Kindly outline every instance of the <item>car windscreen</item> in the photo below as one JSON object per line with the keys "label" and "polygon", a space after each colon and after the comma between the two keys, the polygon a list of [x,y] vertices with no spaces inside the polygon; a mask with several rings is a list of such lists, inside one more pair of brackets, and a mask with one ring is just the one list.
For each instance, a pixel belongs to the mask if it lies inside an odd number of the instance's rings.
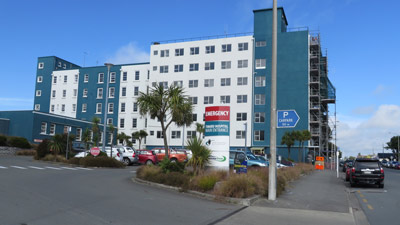
{"label": "car windscreen", "polygon": [[248,154],[247,155],[248,159],[251,160],[257,160],[257,159],[254,155]]}
{"label": "car windscreen", "polygon": [[364,162],[361,161],[357,162],[357,168],[360,169],[364,169],[368,168],[373,169],[378,169],[379,167],[379,166],[378,162],[374,161],[375,162]]}

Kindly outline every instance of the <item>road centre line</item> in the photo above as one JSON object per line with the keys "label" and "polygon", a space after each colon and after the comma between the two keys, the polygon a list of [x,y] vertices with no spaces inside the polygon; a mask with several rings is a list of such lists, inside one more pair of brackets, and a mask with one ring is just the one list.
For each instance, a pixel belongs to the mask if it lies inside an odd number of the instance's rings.
{"label": "road centre line", "polygon": [[16,166],[9,166],[11,167],[21,169],[26,169],[28,168]]}
{"label": "road centre line", "polygon": [[62,167],[60,168],[71,170],[77,170],[77,169],[69,167]]}
{"label": "road centre line", "polygon": [[7,169],[7,167],[0,166],[0,169]]}
{"label": "road centre line", "polygon": [[371,210],[373,210],[373,207],[369,204],[366,206]]}
{"label": "road centre line", "polygon": [[62,170],[60,168],[50,167],[44,167],[47,168],[57,170]]}
{"label": "road centre line", "polygon": [[44,168],[32,166],[27,166],[34,169],[43,170],[44,170]]}
{"label": "road centre line", "polygon": [[80,167],[75,167],[75,168],[83,170],[92,170],[92,169]]}

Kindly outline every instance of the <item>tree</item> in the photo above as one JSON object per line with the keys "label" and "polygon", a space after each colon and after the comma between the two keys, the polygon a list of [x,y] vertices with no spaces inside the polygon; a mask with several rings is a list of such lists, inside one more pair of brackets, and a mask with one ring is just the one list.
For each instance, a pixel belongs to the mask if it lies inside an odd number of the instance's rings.
{"label": "tree", "polygon": [[193,171],[196,175],[197,174],[204,169],[204,167],[209,161],[209,159],[211,155],[211,150],[206,147],[203,143],[202,139],[200,137],[196,137],[196,138],[189,139],[187,142],[187,148],[192,151],[192,158],[188,160],[188,165],[193,167]]}
{"label": "tree", "polygon": [[110,138],[112,139],[110,140],[111,146],[111,150],[113,146],[113,142],[114,132],[116,129],[112,124],[109,124],[109,131],[111,134]]}
{"label": "tree", "polygon": [[298,153],[298,157],[300,163],[301,157],[301,153],[304,152],[304,142],[310,140],[311,138],[311,134],[309,130],[302,130],[300,131],[293,131],[294,133],[295,139],[299,141],[300,145],[299,151]]}
{"label": "tree", "polygon": [[387,146],[384,148],[389,149],[391,149],[393,153],[397,158],[397,162],[399,159],[399,143],[400,145],[399,141],[400,137],[398,136],[393,136],[390,140],[390,142],[387,142]]}
{"label": "tree", "polygon": [[295,140],[295,135],[296,135],[295,131],[291,131],[293,132],[285,132],[283,136],[282,135],[281,144],[283,144],[287,145],[288,151],[288,159],[290,159],[290,149],[292,145],[293,147]]}
{"label": "tree", "polygon": [[52,139],[52,140],[49,145],[50,151],[52,151],[54,155],[58,155],[64,148],[64,144],[63,137],[61,134],[55,134]]}
{"label": "tree", "polygon": [[82,142],[84,143],[86,151],[87,149],[88,151],[91,141],[91,130],[90,132],[89,128],[86,128],[82,135]]}
{"label": "tree", "polygon": [[128,140],[132,137],[127,135],[123,132],[122,132],[118,134],[117,135],[117,141],[118,139],[120,144],[121,143],[124,145],[129,145],[129,143],[132,143]]}
{"label": "tree", "polygon": [[145,139],[148,135],[148,134],[145,130],[141,130],[133,133],[132,134],[132,139],[135,139],[139,141],[139,149],[141,149],[141,143],[144,137]]}
{"label": "tree", "polygon": [[92,121],[92,125],[93,141],[95,147],[99,146],[100,130],[99,124],[100,122],[100,118],[96,117],[93,117]]}
{"label": "tree", "polygon": [[203,124],[199,123],[196,123],[196,130],[199,134],[199,137],[203,137],[204,132],[205,134],[205,129]]}
{"label": "tree", "polygon": [[137,100],[139,108],[139,111],[142,116],[149,115],[152,120],[156,118],[160,121],[164,143],[164,146],[166,154],[165,157],[169,159],[168,150],[167,134],[166,132],[169,126],[174,123],[179,127],[184,125],[189,126],[192,122],[192,118],[193,106],[188,96],[184,95],[184,91],[183,88],[173,85],[165,89],[163,85],[157,85],[148,93],[140,92],[140,96]]}

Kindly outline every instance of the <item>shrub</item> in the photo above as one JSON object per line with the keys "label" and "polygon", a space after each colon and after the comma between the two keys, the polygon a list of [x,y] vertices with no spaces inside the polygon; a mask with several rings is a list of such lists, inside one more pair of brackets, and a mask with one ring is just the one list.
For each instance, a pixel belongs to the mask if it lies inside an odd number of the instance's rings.
{"label": "shrub", "polygon": [[41,160],[46,161],[61,162],[67,163],[65,162],[67,162],[66,158],[60,155],[47,154],[45,157],[41,158]]}
{"label": "shrub", "polygon": [[209,175],[204,175],[206,176],[201,176],[197,178],[197,186],[201,191],[205,191],[205,192],[213,189],[214,187],[214,186],[218,180],[219,179],[215,176]]}
{"label": "shrub", "polygon": [[165,156],[164,158],[159,164],[160,167],[164,173],[174,172],[178,172],[183,173],[185,165],[183,163],[179,162],[172,162],[168,159]]}
{"label": "shrub", "polygon": [[30,143],[28,142],[26,138],[22,137],[9,137],[8,140],[8,145],[12,147],[22,148],[23,149],[30,149],[31,147]]}
{"label": "shrub", "polygon": [[137,171],[136,175],[137,175],[138,178],[151,181],[153,177],[154,177],[161,173],[162,171],[160,167],[152,166],[141,166]]}
{"label": "shrub", "polygon": [[147,180],[153,182],[159,183],[172,186],[179,187],[184,188],[182,189],[187,189],[189,186],[190,177],[187,175],[180,172],[174,172],[164,173],[160,167],[154,166],[149,166],[145,165],[147,166],[141,166],[137,171],[137,177],[141,179]]}
{"label": "shrub", "polygon": [[67,163],[76,165],[80,165],[80,158],[77,158],[73,157],[69,159],[68,159]]}
{"label": "shrub", "polygon": [[34,156],[36,154],[36,150],[19,150],[21,151],[17,151],[16,154],[17,155],[32,156]]}
{"label": "shrub", "polygon": [[105,156],[100,156],[94,157],[90,155],[83,158],[81,158],[79,162],[81,166],[90,167],[105,167],[122,168],[126,166],[121,162],[109,157]]}
{"label": "shrub", "polygon": [[260,194],[262,188],[260,184],[261,183],[256,181],[255,182],[254,177],[248,176],[245,174],[231,174],[227,179],[227,180],[223,182],[215,192],[218,196],[219,195],[227,197],[244,198],[251,196],[255,194]]}
{"label": "shrub", "polygon": [[184,189],[188,189],[190,178],[190,177],[182,173],[178,172],[172,172],[164,174],[163,175],[163,184],[169,185],[172,186],[180,187]]}
{"label": "shrub", "polygon": [[7,146],[7,137],[3,135],[0,135],[0,146]]}
{"label": "shrub", "polygon": [[49,147],[48,146],[50,142],[48,139],[44,139],[39,145],[36,150],[35,160],[36,158],[37,160],[42,158],[46,156],[46,155],[50,153],[49,151]]}

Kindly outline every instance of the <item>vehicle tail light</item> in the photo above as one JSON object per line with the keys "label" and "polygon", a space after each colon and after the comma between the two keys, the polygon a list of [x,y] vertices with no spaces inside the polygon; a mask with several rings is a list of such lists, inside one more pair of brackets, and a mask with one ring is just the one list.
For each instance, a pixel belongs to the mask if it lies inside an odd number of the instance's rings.
{"label": "vehicle tail light", "polygon": [[117,156],[120,157],[120,155],[121,154],[117,153]]}
{"label": "vehicle tail light", "polygon": [[382,167],[381,170],[381,174],[384,174],[384,171]]}
{"label": "vehicle tail light", "polygon": [[355,173],[355,167],[352,168],[352,173]]}

